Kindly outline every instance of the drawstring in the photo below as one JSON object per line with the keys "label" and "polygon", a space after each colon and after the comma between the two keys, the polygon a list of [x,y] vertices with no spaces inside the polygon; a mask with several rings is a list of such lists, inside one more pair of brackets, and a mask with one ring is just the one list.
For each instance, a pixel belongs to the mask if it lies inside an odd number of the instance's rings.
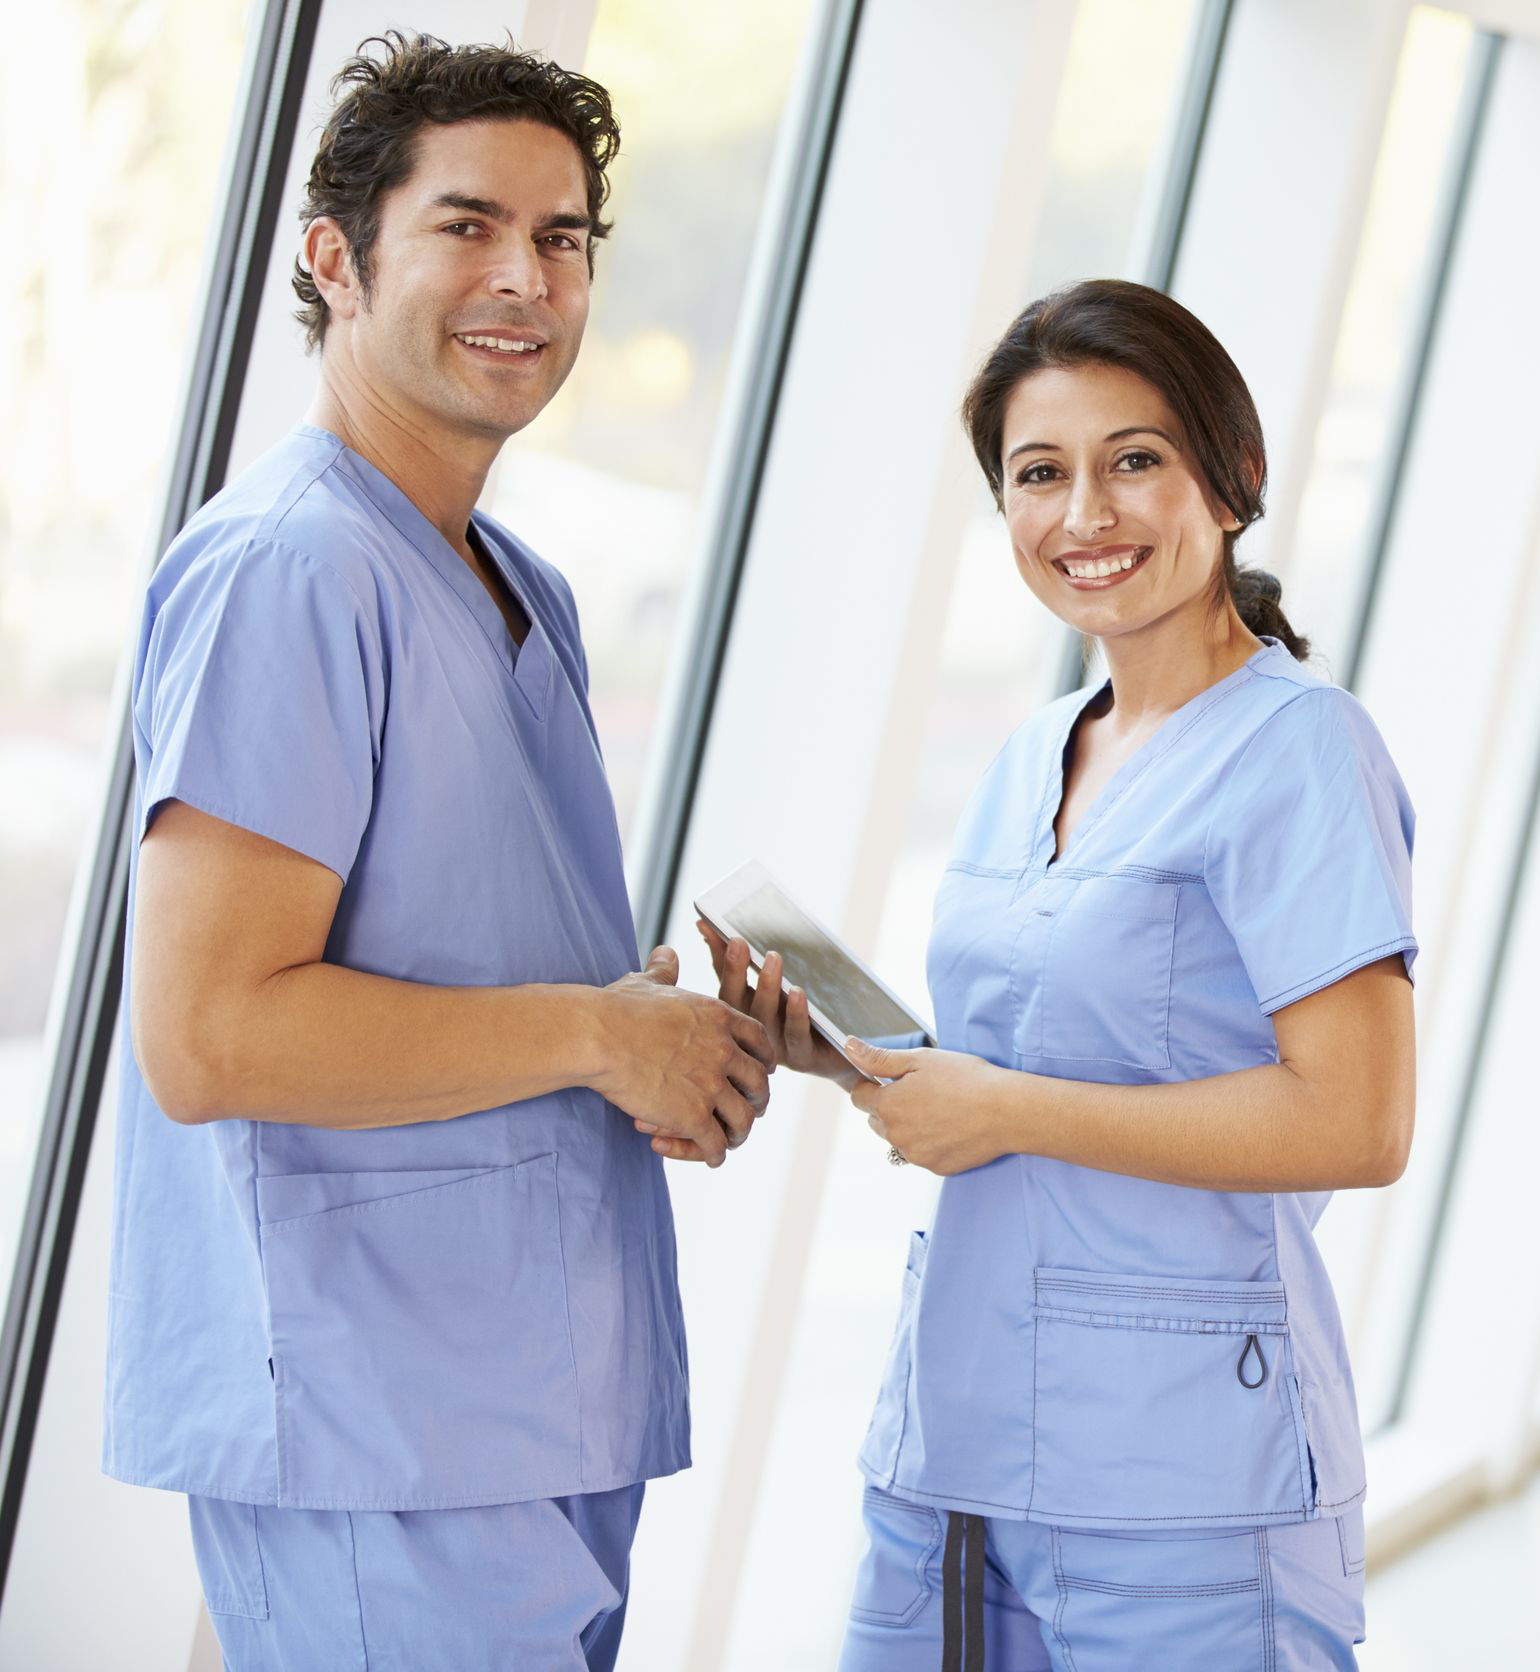
{"label": "drawstring", "polygon": [[985,1672],[984,1618],[985,1522],[982,1516],[951,1512],[948,1516],[943,1562],[943,1649],[942,1672]]}

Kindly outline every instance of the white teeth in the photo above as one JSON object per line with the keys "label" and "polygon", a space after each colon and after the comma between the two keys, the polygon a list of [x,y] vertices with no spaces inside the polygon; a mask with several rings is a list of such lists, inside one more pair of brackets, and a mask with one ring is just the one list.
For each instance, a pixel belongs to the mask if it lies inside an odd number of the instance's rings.
{"label": "white teeth", "polygon": [[461,335],[460,340],[471,346],[479,346],[507,353],[521,353],[530,351],[540,345],[519,340],[503,339],[498,337]]}
{"label": "white teeth", "polygon": [[1085,579],[1102,578],[1131,569],[1146,554],[1142,550],[1122,557],[1077,564],[1065,562],[1065,572],[1072,578]]}

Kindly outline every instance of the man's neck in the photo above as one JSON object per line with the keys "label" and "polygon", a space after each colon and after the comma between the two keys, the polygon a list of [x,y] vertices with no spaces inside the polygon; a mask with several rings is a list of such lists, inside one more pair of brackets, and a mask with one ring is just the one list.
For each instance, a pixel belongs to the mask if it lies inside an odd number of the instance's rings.
{"label": "man's neck", "polygon": [[466,530],[501,444],[482,438],[456,434],[399,411],[382,400],[346,367],[323,365],[322,377],[305,422],[328,431],[392,480],[462,557],[473,561]]}

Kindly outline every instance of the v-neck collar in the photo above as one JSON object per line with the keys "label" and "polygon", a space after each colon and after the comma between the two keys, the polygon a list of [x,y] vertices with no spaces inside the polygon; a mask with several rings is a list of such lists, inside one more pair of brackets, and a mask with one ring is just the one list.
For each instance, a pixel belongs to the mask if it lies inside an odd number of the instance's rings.
{"label": "v-neck collar", "polygon": [[471,521],[481,545],[530,624],[523,646],[516,646],[498,605],[468,564],[397,483],[327,429],[303,424],[299,432],[331,443],[337,450],[336,458],[370,500],[422,556],[468,609],[496,658],[538,718],[544,715],[553,663],[549,637],[508,558],[479,510],[473,511]]}
{"label": "v-neck collar", "polygon": [[1112,687],[1110,677],[1084,695],[1081,701],[1071,706],[1057,737],[1045,787],[1031,859],[1033,866],[1049,874],[1061,869],[1105,815],[1135,782],[1223,697],[1249,676],[1257,663],[1280,650],[1279,641],[1265,636],[1259,648],[1238,669],[1196,694],[1174,712],[1115,771],[1066,839],[1064,852],[1055,857],[1055,822],[1062,806],[1066,784],[1065,755],[1072,733],[1090,706]]}

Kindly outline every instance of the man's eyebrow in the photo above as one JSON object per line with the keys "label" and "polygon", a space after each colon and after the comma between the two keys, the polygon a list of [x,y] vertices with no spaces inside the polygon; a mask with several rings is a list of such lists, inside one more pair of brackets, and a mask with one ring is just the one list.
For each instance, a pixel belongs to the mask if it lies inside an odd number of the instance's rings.
{"label": "man's eyebrow", "polygon": [[[1160,437],[1174,448],[1179,448],[1175,438],[1157,426],[1132,426],[1109,433],[1104,439],[1109,443],[1140,434],[1152,434]],[[1063,451],[1059,444],[1046,441],[1031,440],[1020,443],[1007,455],[1007,463],[1021,453],[1031,451]]]}
{"label": "man's eyebrow", "polygon": [[500,201],[454,192],[445,192],[433,199],[430,207],[458,210],[479,215],[509,225],[515,218],[513,211]]}
{"label": "man's eyebrow", "polygon": [[[448,209],[481,216],[504,225],[510,225],[517,219],[514,211],[501,201],[455,192],[440,193],[429,206],[438,209]],[[569,230],[591,232],[592,222],[588,215],[572,211],[558,211],[539,220],[540,227],[549,230]]]}

